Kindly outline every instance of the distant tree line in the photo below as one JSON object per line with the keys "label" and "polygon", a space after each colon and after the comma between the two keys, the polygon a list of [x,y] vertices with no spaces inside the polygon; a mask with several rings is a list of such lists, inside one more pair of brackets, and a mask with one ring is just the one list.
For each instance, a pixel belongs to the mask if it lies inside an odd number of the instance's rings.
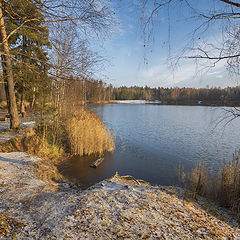
{"label": "distant tree line", "polygon": [[[162,104],[173,104],[194,105],[198,104],[209,105],[217,105],[240,106],[240,86],[223,88],[217,87],[207,88],[180,88],[176,87],[170,88],[166,88],[160,87],[156,88],[133,86],[129,87],[123,86],[117,88],[100,80],[89,77],[82,78],[82,76],[76,77],[71,76],[61,81],[62,83],[60,95],[60,99],[65,107],[71,107],[71,105],[91,103],[103,103],[104,101],[119,100],[138,100],[161,101]],[[39,90],[30,92],[25,96],[29,110],[33,110],[36,106],[35,98],[39,92]],[[50,78],[47,86],[52,89],[50,95],[56,96],[58,91],[59,91],[58,86],[51,86],[54,81],[54,77]],[[0,101],[6,100],[5,90],[2,83],[0,86]],[[18,105],[21,105],[22,99],[22,95],[17,92],[16,96]],[[49,88],[45,85],[45,91]],[[52,101],[56,100],[56,97],[53,97]]]}
{"label": "distant tree line", "polygon": [[105,101],[108,101],[112,99],[113,90],[113,86],[112,85],[108,85],[104,82],[101,80],[97,80],[93,78],[85,78],[83,79],[79,77],[75,77],[71,76],[67,81],[66,79],[64,86],[65,86],[64,92],[68,93],[66,95],[65,93],[65,98],[63,98],[64,104],[61,104],[64,106],[68,108],[74,107],[76,105],[82,105],[88,103],[101,103]]}
{"label": "distant tree line", "polygon": [[221,87],[203,88],[198,89],[194,88],[180,88],[176,87],[172,88],[165,88],[161,87],[155,88],[151,88],[147,86],[143,87],[134,86],[128,87],[122,86],[124,87],[114,88],[113,89],[112,99],[117,100],[156,100],[160,101],[164,104],[195,104],[218,105],[229,105],[240,106],[240,86],[235,87],[219,88]]}
{"label": "distant tree line", "polygon": [[[64,89],[61,94],[65,96],[64,100],[75,104],[78,103],[87,103],[85,102],[93,103],[112,100],[113,96],[113,86],[107,84],[101,80],[97,80],[93,78],[85,78],[84,80],[80,77],[76,77],[70,76],[69,78],[65,79],[64,84]],[[28,105],[28,110],[34,110],[36,104],[34,96],[34,92],[30,93],[30,91],[26,97],[25,102],[28,102],[27,107]],[[4,84],[0,84],[0,101],[6,101],[6,96],[4,86]],[[19,106],[22,101],[22,96],[17,91],[16,98]],[[55,95],[54,91],[58,91],[52,87],[51,94]],[[55,81],[50,78],[49,81],[49,85]],[[1,75],[0,77],[0,82],[3,81]],[[45,86],[45,91],[47,90],[47,86]]]}

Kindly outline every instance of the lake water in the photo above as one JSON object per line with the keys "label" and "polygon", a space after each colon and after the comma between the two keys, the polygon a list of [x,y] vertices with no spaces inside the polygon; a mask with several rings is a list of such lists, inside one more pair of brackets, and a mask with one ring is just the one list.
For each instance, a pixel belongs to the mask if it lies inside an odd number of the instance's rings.
{"label": "lake water", "polygon": [[230,161],[235,150],[240,148],[240,119],[236,119],[224,128],[222,124],[215,129],[217,122],[224,113],[222,107],[188,106],[179,106],[159,105],[141,104],[107,104],[94,106],[93,109],[102,119],[108,129],[113,129],[116,140],[116,148],[114,153],[105,155],[105,160],[96,170],[88,167],[94,160],[91,158],[84,158],[74,157],[61,166],[63,173],[85,187],[112,176],[117,170],[120,175],[132,175],[136,178],[146,180],[153,184],[168,185],[178,184],[177,170],[179,163],[183,165],[186,172],[189,172],[196,164],[201,159],[205,161],[206,165],[209,169],[217,170],[224,160]]}

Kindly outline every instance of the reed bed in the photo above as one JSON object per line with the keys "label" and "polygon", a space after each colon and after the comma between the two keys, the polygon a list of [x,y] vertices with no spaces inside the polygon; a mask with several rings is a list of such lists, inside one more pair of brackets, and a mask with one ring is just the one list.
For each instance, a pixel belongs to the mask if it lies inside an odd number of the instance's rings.
{"label": "reed bed", "polygon": [[76,155],[92,155],[90,154],[101,155],[106,151],[110,152],[114,150],[115,146],[114,139],[110,131],[107,130],[105,126],[102,122],[98,115],[91,111],[83,108],[79,109],[81,110],[76,111],[69,116],[65,121],[65,126],[68,143],[70,149],[70,153]]}
{"label": "reed bed", "polygon": [[240,158],[240,151],[236,151],[233,155],[232,161],[228,163],[223,163],[222,168],[218,172],[218,174],[214,174],[208,171],[205,166],[204,162],[200,162],[195,169],[194,168],[189,176],[188,182],[192,192],[195,194],[193,195],[199,194],[205,196],[218,202],[221,206],[226,207],[231,209],[234,214],[240,222]]}

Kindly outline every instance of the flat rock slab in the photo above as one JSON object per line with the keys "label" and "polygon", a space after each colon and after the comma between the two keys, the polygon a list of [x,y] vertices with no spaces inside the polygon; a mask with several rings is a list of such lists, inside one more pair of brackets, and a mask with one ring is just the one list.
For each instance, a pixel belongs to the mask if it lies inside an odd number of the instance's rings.
{"label": "flat rock slab", "polygon": [[58,184],[53,182],[40,180],[34,171],[43,160],[23,153],[0,153],[0,214],[4,214],[21,224],[17,227],[9,226],[8,233],[1,236],[0,230],[0,238],[11,239],[240,239],[240,231],[235,220],[230,216],[226,210],[215,207],[221,217],[214,217],[209,211],[203,210],[199,204],[184,200],[184,192],[181,188],[165,187],[156,187],[134,180],[127,180],[123,177],[116,175],[112,178],[101,182],[84,191],[76,188],[67,183]]}

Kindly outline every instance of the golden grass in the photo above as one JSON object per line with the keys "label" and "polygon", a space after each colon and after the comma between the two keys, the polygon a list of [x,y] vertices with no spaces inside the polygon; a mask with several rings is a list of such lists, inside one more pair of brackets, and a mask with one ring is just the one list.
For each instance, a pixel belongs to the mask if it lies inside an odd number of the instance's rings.
{"label": "golden grass", "polygon": [[63,151],[62,149],[54,145],[49,144],[46,140],[37,135],[34,130],[30,128],[26,133],[21,136],[14,138],[13,138],[9,141],[0,143],[0,152],[10,152],[15,151],[26,152],[33,155],[36,155],[43,158],[48,159],[54,159],[59,157],[62,155]]}
{"label": "golden grass", "polygon": [[0,104],[0,108],[7,108],[7,101],[1,101]]}
{"label": "golden grass", "polygon": [[237,215],[240,220],[240,162],[239,158],[240,156],[240,152],[236,152],[233,156],[233,160],[229,163],[224,164],[223,168],[222,168],[218,178],[218,193],[216,197],[220,199],[222,204],[227,206],[231,208]]}
{"label": "golden grass", "polygon": [[84,155],[89,155],[94,154],[98,155],[103,153],[106,151],[110,152],[114,150],[115,146],[114,139],[110,131],[108,131],[97,114],[89,110],[81,108],[79,111],[74,112],[71,116],[66,119],[65,124],[66,132],[71,154],[79,155],[83,156]]}
{"label": "golden grass", "polygon": [[195,169],[193,169],[189,177],[189,182],[191,190],[194,195],[199,194],[205,196],[218,202],[223,206],[231,209],[233,213],[238,219],[240,222],[240,158],[240,152],[236,151],[233,155],[233,160],[228,163],[224,163],[218,174],[213,174],[208,171],[205,167],[204,162],[200,162]]}
{"label": "golden grass", "polygon": [[207,184],[209,176],[208,176],[209,174],[206,169],[205,167],[205,163],[203,161],[199,161],[197,165],[192,171],[189,177],[189,180],[191,184],[191,190],[195,199],[196,195],[196,194],[200,193],[203,195],[205,195],[207,191]]}

